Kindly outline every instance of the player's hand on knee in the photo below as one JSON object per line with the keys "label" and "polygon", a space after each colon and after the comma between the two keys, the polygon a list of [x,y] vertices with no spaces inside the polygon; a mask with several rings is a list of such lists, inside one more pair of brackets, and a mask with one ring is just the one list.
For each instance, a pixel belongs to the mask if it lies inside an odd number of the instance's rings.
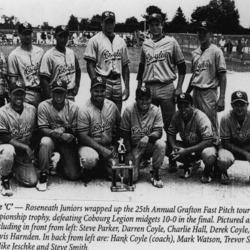
{"label": "player's hand on knee", "polygon": [[143,138],[140,138],[142,139],[138,142],[137,147],[138,148],[146,148],[147,144],[148,144],[149,138],[146,134]]}
{"label": "player's hand on knee", "polygon": [[112,146],[110,149],[112,154],[112,157],[110,158],[117,159],[118,158],[118,154],[115,149],[116,148]]}
{"label": "player's hand on knee", "polygon": [[73,141],[75,137],[72,135],[67,133],[63,133],[60,138],[61,140],[69,143]]}
{"label": "player's hand on knee", "polygon": [[25,150],[26,153],[31,160],[34,160],[34,153],[28,145],[26,145]]}
{"label": "player's hand on knee", "polygon": [[250,163],[250,153],[248,152],[246,152],[245,156],[247,161]]}

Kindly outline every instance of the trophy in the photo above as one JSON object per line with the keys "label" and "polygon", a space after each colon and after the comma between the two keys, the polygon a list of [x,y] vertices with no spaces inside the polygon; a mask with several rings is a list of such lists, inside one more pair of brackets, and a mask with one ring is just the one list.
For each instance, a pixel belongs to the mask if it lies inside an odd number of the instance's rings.
{"label": "trophy", "polygon": [[[126,149],[123,143],[123,138],[122,138],[117,142],[119,143],[118,152],[118,163],[117,165],[116,161],[112,160],[112,182],[111,191],[114,192],[130,191],[134,191],[133,178],[133,170],[132,161],[129,161],[129,165],[126,165],[125,162],[125,157]],[[128,184],[125,184],[124,181],[125,174],[127,171],[128,180]],[[118,175],[120,178],[120,184],[119,182],[117,183],[116,175],[117,175],[117,171],[121,172]]]}

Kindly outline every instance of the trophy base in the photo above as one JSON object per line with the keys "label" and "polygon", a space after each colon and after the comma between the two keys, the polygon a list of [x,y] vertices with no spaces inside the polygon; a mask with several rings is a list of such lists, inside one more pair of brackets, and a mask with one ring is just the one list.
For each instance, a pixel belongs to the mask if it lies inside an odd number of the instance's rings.
{"label": "trophy base", "polygon": [[133,191],[135,190],[135,186],[133,184],[132,186],[124,185],[123,187],[121,186],[111,186],[111,191],[114,192],[124,192]]}

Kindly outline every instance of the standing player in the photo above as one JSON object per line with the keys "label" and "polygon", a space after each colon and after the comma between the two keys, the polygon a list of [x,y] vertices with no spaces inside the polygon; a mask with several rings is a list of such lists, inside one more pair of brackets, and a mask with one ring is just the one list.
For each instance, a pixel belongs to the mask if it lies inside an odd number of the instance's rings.
{"label": "standing player", "polygon": [[121,118],[117,107],[113,102],[105,98],[106,88],[106,83],[105,78],[97,77],[91,80],[91,98],[86,102],[85,106],[79,109],[77,128],[78,130],[78,141],[80,145],[79,152],[84,172],[83,173],[83,182],[90,182],[93,168],[96,167],[96,173],[103,174],[106,179],[111,179],[112,175],[111,166],[112,168],[112,159],[117,158],[117,154],[114,148],[115,143],[118,141],[119,135],[119,127]]}
{"label": "standing player", "polygon": [[[152,14],[148,21],[150,33],[152,34],[152,38],[145,40],[142,46],[139,69],[137,77],[139,89],[144,82],[151,90],[152,94],[152,104],[162,107],[161,108],[165,131],[167,131],[173,115],[175,111],[175,103],[174,96],[180,94],[182,91],[182,86],[186,72],[186,66],[182,52],[177,42],[174,38],[166,36],[162,33],[163,27],[163,21],[160,14]],[[175,71],[176,65],[179,73],[177,87],[175,90],[173,82],[177,77]]]}
{"label": "standing player", "polygon": [[7,63],[5,58],[2,52],[0,52],[0,107],[4,106],[5,104],[5,100],[9,101],[8,91],[8,87],[7,70]]}
{"label": "standing player", "polygon": [[[193,75],[190,81],[190,84],[186,92],[189,93],[193,90],[193,94],[194,106],[204,112],[212,122],[215,144],[219,144],[219,132],[217,112],[220,112],[224,110],[225,104],[226,78],[226,65],[223,53],[216,45],[212,44],[210,40],[212,32],[212,27],[210,23],[206,21],[199,22],[198,31],[198,38],[200,42],[200,47],[192,53],[192,67]],[[220,93],[218,98],[218,88],[220,89]]]}
{"label": "standing player", "polygon": [[12,170],[13,168],[17,180],[23,185],[29,187],[35,186],[37,182],[37,174],[32,162],[35,159],[30,144],[35,125],[36,111],[35,107],[24,102],[25,98],[25,84],[19,81],[10,83],[9,92],[10,90],[10,103],[4,106],[0,110],[0,139],[2,144],[0,154],[0,172],[2,183],[2,194],[10,197],[13,193],[10,187],[10,181],[12,174]]}
{"label": "standing player", "polygon": [[38,125],[43,137],[40,144],[39,156],[40,170],[40,177],[36,188],[40,191],[46,191],[48,178],[49,167],[52,155],[54,150],[60,153],[64,175],[65,175],[67,179],[74,181],[80,179],[80,167],[76,144],[76,132],[78,108],[72,101],[66,99],[67,91],[67,82],[59,80],[52,83],[52,99],[46,100],[39,105],[38,110]]}
{"label": "standing player", "polygon": [[[167,150],[167,155],[169,156],[169,160],[172,161],[172,165],[176,164],[176,160],[184,163],[184,175],[180,177],[186,178],[190,177],[194,166],[194,162],[200,159],[202,159],[205,165],[204,174],[200,180],[204,183],[209,183],[212,181],[211,172],[214,164],[216,160],[217,151],[212,145],[213,134],[212,130],[211,123],[208,118],[204,113],[197,109],[192,107],[193,103],[193,99],[190,94],[186,93],[181,93],[177,98],[177,105],[179,110],[175,112],[170,125],[167,132],[167,139],[170,146]],[[176,141],[176,136],[178,132],[182,140],[183,141]]]}
{"label": "standing player", "polygon": [[248,161],[250,164],[250,113],[248,110],[248,106],[249,106],[247,93],[242,91],[237,91],[232,93],[231,100],[231,104],[232,108],[229,112],[225,113],[221,119],[220,128],[220,136],[222,143],[223,149],[218,150],[218,158],[217,165],[221,172],[221,184],[229,184],[230,180],[226,170],[237,160]]}
{"label": "standing player", "polygon": [[136,89],[136,102],[126,108],[123,114],[120,127],[122,131],[122,136],[124,139],[124,144],[127,150],[127,154],[125,158],[127,165],[130,160],[134,162],[133,180],[138,181],[140,163],[141,159],[144,154],[151,155],[152,157],[152,165],[153,169],[151,172],[151,181],[154,187],[163,188],[163,183],[160,178],[158,172],[163,162],[165,155],[165,151],[166,145],[164,140],[159,140],[162,138],[163,126],[162,118],[160,110],[155,106],[151,104],[151,94],[150,89],[145,87],[141,87]]}
{"label": "standing player", "polygon": [[[109,11],[105,11],[102,15],[102,31],[97,34],[89,40],[85,53],[84,58],[87,62],[87,71],[91,80],[99,76],[105,77],[107,85],[106,86],[106,98],[109,99],[115,103],[121,113],[122,107],[122,101],[126,101],[129,96],[129,70],[128,63],[129,65],[128,52],[127,47],[125,41],[119,36],[114,34],[115,20],[115,14]],[[122,77],[125,85],[124,91],[122,95]]]}
{"label": "standing player", "polygon": [[73,50],[66,47],[69,37],[69,30],[67,26],[60,25],[56,27],[55,32],[56,46],[48,50],[44,55],[42,61],[40,70],[41,80],[41,84],[45,95],[45,99],[50,99],[52,95],[51,96],[51,92],[52,82],[59,80],[67,82],[68,87],[67,98],[74,101],[74,99],[78,92],[80,84],[81,72],[78,60]]}
{"label": "standing player", "polygon": [[42,57],[44,53],[43,49],[36,46],[32,45],[32,40],[33,30],[31,24],[27,23],[19,24],[18,31],[21,43],[21,45],[11,52],[8,58],[8,74],[10,82],[14,82],[18,80],[19,81],[25,84],[26,89],[26,93],[25,102],[33,105],[37,108],[38,104],[42,101],[42,92],[40,82],[39,71]]}

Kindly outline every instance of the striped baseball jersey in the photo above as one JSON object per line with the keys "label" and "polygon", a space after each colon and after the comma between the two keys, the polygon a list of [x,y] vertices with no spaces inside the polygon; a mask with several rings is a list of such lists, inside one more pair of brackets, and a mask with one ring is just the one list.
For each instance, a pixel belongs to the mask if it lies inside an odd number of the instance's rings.
{"label": "striped baseball jersey", "polygon": [[120,127],[123,130],[131,133],[131,145],[133,146],[137,145],[140,140],[146,135],[150,135],[153,131],[158,130],[163,128],[163,124],[161,112],[159,108],[151,104],[148,111],[144,116],[140,114],[138,110],[137,103],[135,102],[126,108],[124,111],[121,122]]}
{"label": "striped baseball jersey", "polygon": [[193,108],[193,114],[191,118],[186,125],[178,110],[175,113],[173,117],[170,125],[168,129],[167,133],[175,136],[178,132],[180,136],[185,145],[190,146],[196,145],[202,141],[207,140],[213,139],[212,125],[208,117],[201,111],[195,108]]}
{"label": "striped baseball jersey", "polygon": [[129,63],[127,46],[124,40],[119,36],[115,34],[112,44],[109,39],[103,32],[99,32],[99,33],[92,37],[89,41],[85,51],[84,58],[86,60],[92,60],[97,64],[95,69],[97,74],[104,76],[108,76],[111,72],[117,74],[122,74],[122,67]]}
{"label": "striped baseball jersey", "polygon": [[192,52],[192,63],[191,70],[194,74],[194,76],[192,82],[192,86],[204,89],[209,88],[216,88],[219,86],[219,82],[218,73],[225,72],[226,72],[226,65],[222,50],[212,43],[206,50],[202,52],[203,51],[199,48]]}
{"label": "striped baseball jersey", "polygon": [[77,124],[78,106],[73,102],[67,99],[65,99],[65,104],[62,110],[59,111],[55,109],[52,103],[52,99],[48,99],[39,104],[38,109],[38,127],[39,129],[46,128],[52,129],[52,130],[60,127],[64,127],[65,129],[70,128],[68,129],[76,130],[77,126]]}
{"label": "striped baseball jersey", "polygon": [[247,111],[244,122],[243,123],[241,127],[233,113],[233,110],[230,110],[230,111],[223,115],[221,119],[220,128],[220,136],[221,140],[230,140],[230,142],[240,147],[244,145],[249,145],[250,141],[250,111]]}
{"label": "striped baseball jersey", "polygon": [[54,47],[50,49],[44,54],[44,55],[42,60],[40,70],[40,74],[49,77],[50,81],[50,86],[51,86],[53,82],[59,79],[66,81],[68,85],[69,90],[74,88],[75,86],[76,74],[76,70],[78,70],[78,68],[76,68],[76,64],[75,62],[76,58],[75,54],[73,50],[66,47],[66,51],[67,52],[63,53],[59,51]]}
{"label": "striped baseball jersey", "polygon": [[184,57],[179,46],[177,42],[173,37],[166,36],[159,40],[155,42],[151,39],[146,39],[142,46],[140,58],[140,62],[145,65],[145,69],[143,75],[143,82],[148,83],[158,81],[158,82],[167,83],[173,82],[177,77],[175,71],[177,64],[184,62]]}
{"label": "striped baseball jersey", "polygon": [[34,130],[36,115],[36,108],[32,105],[25,103],[23,103],[23,110],[21,114],[17,113],[11,106],[11,103],[9,103],[1,108],[0,109],[0,133],[8,133],[12,138],[21,142],[27,145],[29,145]]}
{"label": "striped baseball jersey", "polygon": [[35,87],[40,86],[40,81],[39,72],[42,58],[44,53],[43,49],[40,48],[36,46],[32,46],[32,50],[31,51],[27,51],[23,50],[20,46],[16,48],[16,49],[12,51],[8,57],[7,64],[8,62],[8,75],[11,77],[18,77],[18,81],[19,81],[24,83],[26,87]]}
{"label": "striped baseball jersey", "polygon": [[79,133],[83,132],[86,133],[98,143],[104,146],[110,146],[112,142],[112,136],[114,132],[115,126],[120,123],[121,118],[118,109],[115,104],[111,101],[105,98],[102,110],[99,110],[89,99],[83,107],[79,109],[77,127]]}

